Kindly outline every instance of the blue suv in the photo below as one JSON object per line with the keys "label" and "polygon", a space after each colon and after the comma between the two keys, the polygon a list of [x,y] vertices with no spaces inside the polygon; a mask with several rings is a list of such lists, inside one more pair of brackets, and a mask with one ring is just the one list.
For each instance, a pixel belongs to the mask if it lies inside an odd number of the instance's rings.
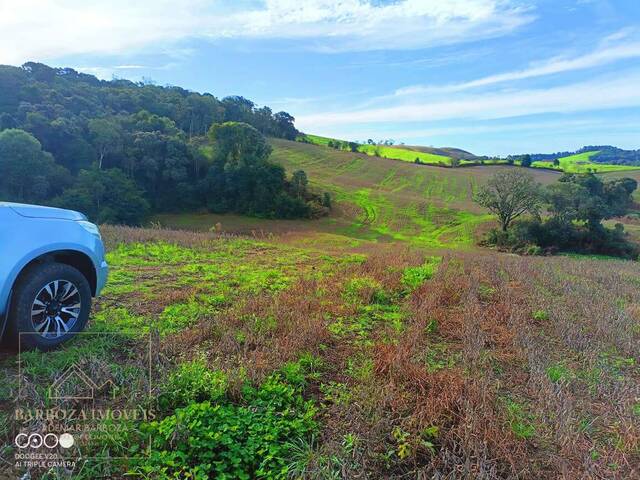
{"label": "blue suv", "polygon": [[89,222],[83,214],[74,211],[31,205],[0,202],[0,336],[10,336],[13,341],[19,341],[21,349],[51,350],[85,328],[91,308],[92,297],[97,296],[106,283],[108,267],[104,257],[104,246],[97,226]]}

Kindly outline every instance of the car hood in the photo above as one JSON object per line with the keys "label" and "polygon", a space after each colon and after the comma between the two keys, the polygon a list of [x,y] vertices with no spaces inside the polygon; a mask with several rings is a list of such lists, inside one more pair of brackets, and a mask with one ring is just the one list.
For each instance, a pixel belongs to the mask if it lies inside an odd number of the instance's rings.
{"label": "car hood", "polygon": [[72,220],[77,221],[82,220],[86,220],[86,216],[79,212],[75,211],[57,208],[23,204],[0,202],[0,208],[5,207],[9,208],[18,214],[24,217],[33,218],[55,219]]}

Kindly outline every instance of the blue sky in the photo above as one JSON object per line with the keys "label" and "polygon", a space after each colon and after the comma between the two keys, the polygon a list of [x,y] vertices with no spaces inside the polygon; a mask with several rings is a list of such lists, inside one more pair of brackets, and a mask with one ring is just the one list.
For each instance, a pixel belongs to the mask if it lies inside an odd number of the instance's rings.
{"label": "blue sky", "polygon": [[410,144],[460,147],[481,155],[572,150],[587,144],[612,144],[627,148],[640,148],[640,0],[265,0],[261,1],[151,0],[96,2],[89,0],[0,0],[0,63],[18,65],[29,60],[70,67],[105,78],[151,79],[159,84],[172,84],[221,97],[235,93],[294,115],[302,131],[352,140],[392,138]]}

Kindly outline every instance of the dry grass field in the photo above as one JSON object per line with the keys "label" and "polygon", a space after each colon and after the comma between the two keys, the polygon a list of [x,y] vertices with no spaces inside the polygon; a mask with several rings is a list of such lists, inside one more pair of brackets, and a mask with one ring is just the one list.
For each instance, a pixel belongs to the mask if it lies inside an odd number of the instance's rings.
{"label": "dry grass field", "polygon": [[[137,364],[135,352],[142,332],[155,332],[162,366],[154,380],[154,398],[171,400],[156,422],[130,422],[127,437],[95,437],[89,443],[92,458],[73,478],[118,478],[126,474],[150,478],[196,478],[212,456],[194,446],[206,440],[220,456],[235,445],[248,450],[244,437],[271,443],[250,430],[242,438],[214,439],[195,424],[176,430],[175,420],[214,401],[226,408],[247,408],[256,415],[264,409],[248,396],[242,385],[278,385],[299,400],[285,408],[293,424],[275,423],[272,439],[281,458],[260,471],[259,458],[240,461],[241,468],[251,476],[274,478],[637,478],[640,461],[640,376],[637,344],[640,340],[640,267],[635,262],[525,257],[487,253],[453,253],[427,257],[419,248],[389,244],[343,245],[341,251],[325,252],[317,246],[306,248],[208,233],[103,227],[112,269],[111,282],[98,304],[89,331],[116,329],[128,333],[125,339],[110,345],[83,338],[56,352],[23,355],[23,373],[30,402],[42,405],[54,403],[41,386],[55,378],[58,367],[80,357],[93,372],[109,368],[124,380],[115,397],[122,406],[141,403],[141,385],[134,381]],[[10,403],[17,385],[15,362],[4,360],[2,395]],[[9,415],[15,404],[7,403],[2,418],[5,458],[11,453],[10,440],[16,433]],[[157,455],[138,458],[131,444],[149,447],[144,432],[158,432],[151,445]],[[49,478],[65,478],[71,471],[31,472]],[[110,459],[125,454],[131,457],[127,462]],[[180,462],[171,455],[183,451]]]}
{"label": "dry grass field", "polygon": [[[318,189],[332,192],[337,206],[330,217],[319,221],[274,221],[214,215],[161,216],[153,229],[102,226],[111,271],[109,283],[96,305],[87,332],[57,352],[40,353],[4,354],[0,371],[0,478],[133,478],[454,479],[633,478],[640,477],[640,265],[636,262],[577,257],[522,257],[474,248],[475,229],[489,219],[471,203],[472,190],[502,166],[438,169],[279,140],[274,142],[274,158],[290,171],[303,168]],[[82,445],[60,454],[81,459],[73,467],[15,468],[13,439],[22,431],[45,431],[47,423],[37,419],[18,424],[12,415],[17,407],[57,408],[63,404],[46,389],[70,363],[78,363],[98,379],[107,374],[118,386],[89,402],[77,401],[75,408],[154,409],[154,419],[98,420],[98,430],[84,437]],[[141,381],[147,352],[154,351],[152,377]],[[538,180],[548,183],[558,178],[555,172],[535,171]],[[114,340],[90,336],[104,332],[119,332]],[[72,430],[76,422],[66,418],[62,427]],[[111,432],[115,422],[124,430]]]}

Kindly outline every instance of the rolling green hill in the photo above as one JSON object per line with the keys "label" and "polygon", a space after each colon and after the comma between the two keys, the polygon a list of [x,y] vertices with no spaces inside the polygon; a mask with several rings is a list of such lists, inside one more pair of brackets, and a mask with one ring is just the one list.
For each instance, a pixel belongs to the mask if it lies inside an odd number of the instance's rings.
{"label": "rolling green hill", "polygon": [[[312,222],[302,220],[274,221],[230,215],[196,214],[184,215],[160,215],[155,218],[163,225],[174,227],[207,230],[219,222],[219,229],[228,232],[259,234],[305,234],[311,232],[321,232],[334,240],[342,240],[349,243],[367,241],[381,242],[400,241],[419,246],[434,248],[470,248],[474,242],[474,232],[480,224],[492,219],[471,200],[474,190],[496,172],[510,166],[488,166],[481,168],[437,168],[330,148],[313,144],[276,139],[269,139],[273,149],[271,160],[284,166],[289,173],[302,169],[308,174],[313,190],[331,192],[334,206],[331,216]],[[543,183],[550,183],[559,177],[558,173],[542,169],[532,169],[532,173]]]}
{"label": "rolling green hill", "polygon": [[435,147],[429,147],[414,145],[402,145],[402,149],[408,150],[429,153],[455,158],[466,160],[474,160],[478,158],[477,156],[472,153],[458,148],[448,147],[443,147],[439,148]]}
{"label": "rolling green hill", "polygon": [[444,166],[451,166],[452,157],[434,153],[409,149],[397,146],[369,145],[361,145],[357,150],[368,155],[400,160],[407,162],[421,163],[429,165]]}
{"label": "rolling green hill", "polygon": [[[357,151],[368,155],[397,160],[435,166],[452,167],[452,162],[458,166],[475,166],[507,164],[508,160],[499,158],[482,158],[462,149],[445,147],[441,148],[428,147],[424,146],[363,144],[309,134],[298,136],[297,140],[306,143],[333,148],[338,150]],[[559,158],[559,165],[555,165],[553,160],[541,160],[532,162],[532,167],[556,170],[568,173],[586,173],[591,171],[597,173],[623,172],[636,170],[640,170],[639,166],[635,166],[601,163],[594,162],[590,158],[600,154],[599,150],[593,150]],[[520,164],[517,159],[515,164]]]}
{"label": "rolling green hill", "polygon": [[543,168],[549,168],[559,170],[568,173],[586,173],[590,171],[597,173],[622,172],[625,171],[639,170],[640,167],[623,165],[605,164],[593,162],[591,158],[599,153],[599,151],[590,151],[559,158],[559,165],[554,165],[554,161],[536,161],[532,163],[532,167]]}
{"label": "rolling green hill", "polygon": [[[448,155],[441,151],[437,153],[427,149],[429,147],[422,147],[419,149],[412,147],[379,145],[357,144],[357,151],[368,155],[417,163],[416,159],[421,163],[429,165],[446,166],[451,166],[451,160],[453,157]],[[306,134],[297,138],[302,142],[322,146],[331,146],[336,145],[338,150],[350,150],[349,145],[353,145],[353,143],[327,137]]]}

